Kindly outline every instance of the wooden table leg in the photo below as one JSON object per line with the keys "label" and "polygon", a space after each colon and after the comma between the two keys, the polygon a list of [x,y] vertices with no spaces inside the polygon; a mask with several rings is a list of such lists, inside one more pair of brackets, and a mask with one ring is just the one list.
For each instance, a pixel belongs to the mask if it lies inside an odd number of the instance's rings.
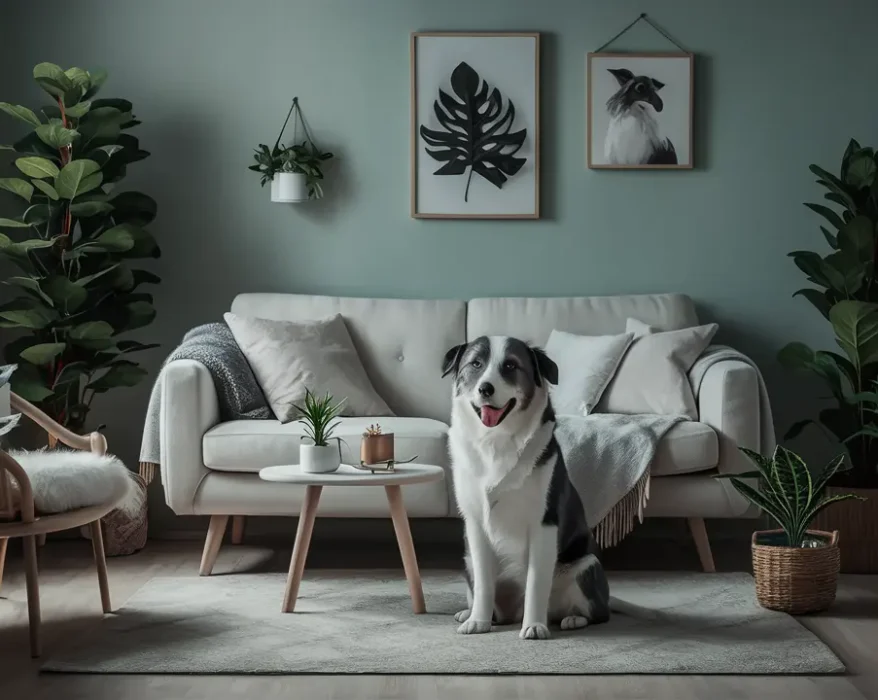
{"label": "wooden table leg", "polygon": [[282,608],[283,613],[293,612],[295,607],[299,588],[303,574],[321,493],[323,487],[319,485],[307,485],[305,492],[305,496],[300,514],[294,547],[287,580]]}
{"label": "wooden table leg", "polygon": [[104,613],[111,613],[112,609],[108,579],[106,559],[100,520],[90,523],[94,558],[97,570],[102,607]]}
{"label": "wooden table leg", "polygon": [[424,614],[426,610],[420,575],[406,511],[404,506],[400,485],[386,485],[385,487],[393,523],[406,577],[408,581],[414,614]]}

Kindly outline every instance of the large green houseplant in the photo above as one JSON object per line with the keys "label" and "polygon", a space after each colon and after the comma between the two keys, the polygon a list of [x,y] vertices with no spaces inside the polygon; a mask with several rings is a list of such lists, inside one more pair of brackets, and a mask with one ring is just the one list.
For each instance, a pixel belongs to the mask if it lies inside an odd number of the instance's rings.
{"label": "large green houseplant", "polygon": [[43,63],[34,67],[33,78],[52,100],[37,113],[24,106],[0,102],[0,110],[28,127],[28,132],[4,150],[11,150],[19,176],[0,179],[0,186],[23,200],[19,217],[0,219],[0,251],[20,272],[3,281],[15,291],[14,299],[0,306],[0,326],[24,332],[5,347],[5,360],[20,365],[12,378],[12,389],[73,430],[82,430],[94,397],[113,388],[136,385],[147,374],[129,355],[153,347],[119,336],[151,323],[155,315],[152,296],[138,288],[161,281],[152,273],[131,267],[138,259],[159,257],[159,245],[145,228],[156,216],[156,202],[143,193],[117,190],[129,164],[149,156],[129,130],[138,125],[128,100],[96,97],[107,74]]}
{"label": "large green houseplant", "polygon": [[878,157],[872,148],[862,147],[852,139],[843,155],[838,176],[814,164],[809,168],[818,178],[817,182],[826,190],[824,197],[832,206],[810,203],[805,205],[823,218],[828,226],[819,226],[829,250],[828,255],[800,249],[789,254],[811,285],[794,293],[807,299],[830,324],[841,353],[824,350],[815,351],[801,342],[790,343],[780,351],[778,360],[787,367],[810,372],[821,378],[831,392],[833,404],[822,409],[816,419],[804,419],[794,424],[785,437],[791,440],[806,426],[815,423],[848,448],[852,468],[849,472],[837,474],[832,483],[849,487],[878,488],[878,432],[863,429],[876,424],[875,415],[867,411],[857,396],[873,386],[878,376],[878,239]]}

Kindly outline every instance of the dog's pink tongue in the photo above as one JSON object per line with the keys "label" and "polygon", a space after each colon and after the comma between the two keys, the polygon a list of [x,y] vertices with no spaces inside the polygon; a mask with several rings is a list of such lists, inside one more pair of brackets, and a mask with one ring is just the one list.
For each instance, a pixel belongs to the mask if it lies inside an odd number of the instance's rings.
{"label": "dog's pink tongue", "polygon": [[504,408],[496,408],[486,405],[481,407],[481,420],[486,427],[495,427],[499,423],[504,410]]}

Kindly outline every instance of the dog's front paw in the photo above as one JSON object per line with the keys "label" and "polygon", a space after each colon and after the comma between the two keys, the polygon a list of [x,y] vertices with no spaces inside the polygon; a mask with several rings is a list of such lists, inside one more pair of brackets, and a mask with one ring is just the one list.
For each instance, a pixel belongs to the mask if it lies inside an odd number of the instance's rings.
{"label": "dog's front paw", "polygon": [[456,613],[454,616],[455,621],[461,623],[466,622],[469,618],[471,614],[471,609],[465,609]]}
{"label": "dog's front paw", "polygon": [[588,621],[586,617],[573,615],[562,618],[560,626],[562,630],[573,630],[583,628],[588,625]]}
{"label": "dog's front paw", "polygon": [[468,617],[468,619],[459,626],[457,630],[457,634],[480,634],[487,633],[491,631],[492,624],[490,620],[486,621],[480,620],[474,620]]}
{"label": "dog's front paw", "polygon": [[551,636],[548,628],[545,624],[537,623],[530,625],[525,624],[520,631],[520,639],[526,640],[549,639]]}

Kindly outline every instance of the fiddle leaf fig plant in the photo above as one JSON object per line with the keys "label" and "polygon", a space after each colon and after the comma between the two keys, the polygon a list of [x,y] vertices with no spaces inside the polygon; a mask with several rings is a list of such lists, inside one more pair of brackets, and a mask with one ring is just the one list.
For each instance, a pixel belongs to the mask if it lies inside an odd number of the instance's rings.
{"label": "fiddle leaf fig plant", "polygon": [[791,342],[780,351],[778,359],[785,366],[817,375],[830,389],[833,404],[822,409],[816,418],[806,418],[794,424],[786,435],[787,440],[795,437],[808,425],[815,423],[848,448],[852,469],[836,477],[835,481],[851,487],[878,488],[878,436],[866,427],[877,424],[875,418],[856,397],[878,381],[878,281],[876,274],[878,255],[878,156],[873,149],[851,140],[843,156],[837,175],[813,164],[809,168],[825,191],[824,197],[831,205],[809,203],[805,205],[826,221],[820,228],[829,250],[827,255],[802,249],[789,254],[811,285],[794,293],[810,302],[829,323],[840,351],[813,350],[802,342]]}
{"label": "fiddle leaf fig plant", "polygon": [[0,188],[19,198],[20,216],[0,219],[0,253],[19,270],[3,282],[13,289],[13,299],[0,306],[0,326],[23,332],[5,348],[5,360],[20,365],[12,378],[12,389],[67,427],[76,430],[83,428],[94,397],[117,387],[134,386],[147,374],[129,355],[157,346],[119,337],[151,323],[155,316],[152,295],[141,290],[142,285],[160,283],[158,276],[134,266],[141,259],[159,257],[159,246],[147,228],[156,216],[156,201],[143,193],[118,190],[129,165],[150,156],[129,131],[139,124],[129,100],[97,97],[107,74],[43,63],[34,67],[33,78],[49,97],[49,103],[36,112],[24,106],[0,102],[0,111],[28,130],[5,150],[12,150],[18,175],[0,179]]}

